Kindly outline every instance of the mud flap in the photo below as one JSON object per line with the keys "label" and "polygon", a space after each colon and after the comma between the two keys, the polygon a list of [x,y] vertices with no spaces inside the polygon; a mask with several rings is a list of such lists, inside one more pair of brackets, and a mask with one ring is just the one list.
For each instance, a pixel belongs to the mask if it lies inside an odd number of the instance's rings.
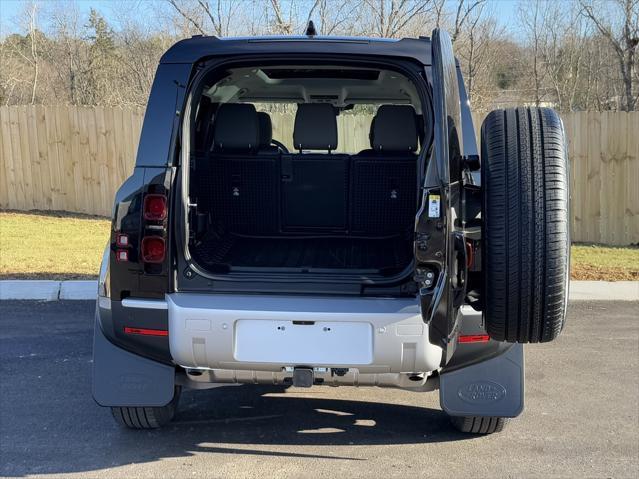
{"label": "mud flap", "polygon": [[100,406],[115,406],[158,407],[166,405],[173,399],[175,372],[173,367],[133,354],[114,345],[105,337],[96,317],[94,332],[93,361],[93,397]]}
{"label": "mud flap", "polygon": [[499,356],[449,372],[443,372],[440,376],[440,403],[443,410],[451,416],[477,416],[516,417],[523,411],[524,403],[524,367],[523,344],[514,344],[511,348]]}

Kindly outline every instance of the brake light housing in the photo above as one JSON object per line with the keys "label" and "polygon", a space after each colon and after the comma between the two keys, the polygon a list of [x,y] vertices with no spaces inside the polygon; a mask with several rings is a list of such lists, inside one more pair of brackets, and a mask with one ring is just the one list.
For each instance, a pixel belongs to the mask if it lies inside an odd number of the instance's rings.
{"label": "brake light housing", "polygon": [[144,219],[150,221],[163,221],[167,215],[167,199],[165,195],[157,194],[147,194],[144,199],[143,212],[144,210]]}
{"label": "brake light housing", "polygon": [[147,236],[142,239],[141,246],[141,252],[142,260],[146,263],[162,263],[166,254],[166,244],[164,238],[157,236]]}

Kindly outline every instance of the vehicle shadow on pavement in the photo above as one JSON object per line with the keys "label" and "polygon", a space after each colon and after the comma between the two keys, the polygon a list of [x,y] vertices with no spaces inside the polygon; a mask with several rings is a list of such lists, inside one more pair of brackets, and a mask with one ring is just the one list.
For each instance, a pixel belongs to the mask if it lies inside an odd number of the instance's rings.
{"label": "vehicle shadow on pavement", "polygon": [[188,428],[197,429],[206,435],[220,436],[218,442],[247,444],[322,445],[364,445],[417,443],[459,440],[468,437],[453,431],[446,415],[440,410],[406,405],[347,400],[328,397],[334,389],[327,387],[315,387],[309,390],[297,389],[287,393],[285,387],[248,385],[222,387],[205,391],[184,391],[178,414],[172,425],[177,429]]}
{"label": "vehicle shadow on pavement", "polygon": [[[79,425],[85,425],[85,430],[65,431],[65,444],[52,441],[39,448],[40,454],[26,454],[20,458],[14,457],[3,468],[2,474],[9,476],[97,471],[125,465],[151,463],[165,458],[188,457],[197,454],[245,455],[308,459],[367,461],[367,449],[346,449],[342,452],[334,446],[390,445],[453,441],[473,438],[453,430],[446,415],[439,410],[396,404],[365,402],[319,397],[301,397],[305,393],[286,394],[283,388],[256,386],[227,386],[204,391],[184,391],[176,420],[163,429],[148,431],[130,430],[116,425],[108,410],[94,405],[86,411],[93,418],[83,417]],[[59,435],[60,431],[48,429],[36,442],[41,443]],[[302,446],[330,446],[310,450]]]}
{"label": "vehicle shadow on pavement", "polygon": [[[452,429],[447,416],[440,410],[405,405],[336,399],[320,396],[331,393],[329,388],[314,388],[307,393],[299,389],[289,395],[283,386],[227,386],[205,391],[184,391],[179,410],[173,424],[158,433],[174,446],[186,440],[185,450],[212,453],[351,460],[366,460],[366,457],[347,457],[333,450],[328,454],[313,454],[273,450],[272,446],[343,446],[407,444],[454,441],[472,438]],[[259,449],[254,446],[269,446],[265,449]],[[237,443],[238,447],[228,447]]]}

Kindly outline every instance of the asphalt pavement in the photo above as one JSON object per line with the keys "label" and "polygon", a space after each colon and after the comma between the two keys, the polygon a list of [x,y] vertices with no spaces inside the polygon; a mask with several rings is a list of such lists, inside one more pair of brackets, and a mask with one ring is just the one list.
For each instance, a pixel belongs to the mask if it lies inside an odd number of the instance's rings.
{"label": "asphalt pavement", "polygon": [[175,423],[158,431],[131,431],[116,426],[108,410],[97,406],[91,398],[91,353],[94,304],[82,301],[32,302],[0,301],[0,475],[11,477],[35,476],[42,477],[265,477],[349,477],[639,477],[639,302],[579,302],[570,305],[567,327],[556,342],[526,347],[526,409],[521,417],[511,421],[503,433],[490,436],[470,436],[455,432],[439,408],[438,394],[374,388],[342,388],[282,389],[252,386],[228,386],[205,391],[185,391]]}

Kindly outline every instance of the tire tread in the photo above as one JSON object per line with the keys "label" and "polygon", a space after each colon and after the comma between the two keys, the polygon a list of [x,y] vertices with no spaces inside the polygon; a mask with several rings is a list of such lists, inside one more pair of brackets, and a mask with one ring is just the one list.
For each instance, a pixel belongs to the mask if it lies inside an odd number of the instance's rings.
{"label": "tire tread", "polygon": [[490,417],[468,416],[451,416],[450,418],[454,427],[461,432],[465,433],[486,435],[502,431],[507,423],[509,419],[501,417]]}
{"label": "tire tread", "polygon": [[159,407],[128,407],[124,406],[120,407],[111,407],[112,414],[116,422],[122,426],[133,429],[154,429],[159,428],[169,423],[173,418],[177,409],[180,395],[180,388],[176,388],[173,399],[167,405]]}
{"label": "tire tread", "polygon": [[513,108],[490,112],[482,126],[483,239],[484,311],[487,332],[494,340],[525,343],[545,342],[554,340],[563,328],[567,291],[567,280],[569,260],[568,191],[568,169],[565,136],[560,118],[553,110],[546,108]]}

